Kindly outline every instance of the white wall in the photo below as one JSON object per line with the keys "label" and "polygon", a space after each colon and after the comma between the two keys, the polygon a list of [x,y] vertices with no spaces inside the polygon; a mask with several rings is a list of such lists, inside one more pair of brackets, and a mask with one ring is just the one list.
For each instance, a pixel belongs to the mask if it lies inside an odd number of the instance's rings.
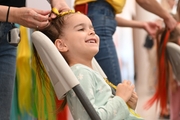
{"label": "white wall", "polygon": [[[46,1],[48,0],[26,0],[26,6],[28,7],[40,9],[45,10],[50,10],[51,8],[50,4]],[[65,0],[67,4],[68,4],[70,8],[74,8],[73,7],[74,0]]]}
{"label": "white wall", "polygon": [[[128,27],[117,27],[114,36],[114,40],[116,47],[119,60],[120,64],[122,79],[123,80],[131,80],[132,83],[134,83],[134,57],[133,40],[133,33],[132,28]],[[135,14],[135,0],[126,0],[126,3],[122,13],[117,15],[128,20],[132,20],[132,19]]]}
{"label": "white wall", "polygon": [[40,9],[45,10],[50,10],[51,6],[50,8],[50,5],[47,0],[26,0],[26,6],[28,7]]}

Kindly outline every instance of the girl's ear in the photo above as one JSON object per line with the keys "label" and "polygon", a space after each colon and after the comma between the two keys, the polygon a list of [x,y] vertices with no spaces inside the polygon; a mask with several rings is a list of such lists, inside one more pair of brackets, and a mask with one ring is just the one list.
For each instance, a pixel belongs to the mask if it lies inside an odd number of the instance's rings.
{"label": "girl's ear", "polygon": [[55,45],[60,52],[67,52],[68,51],[68,47],[67,46],[64,42],[64,40],[60,39],[56,39],[55,41]]}

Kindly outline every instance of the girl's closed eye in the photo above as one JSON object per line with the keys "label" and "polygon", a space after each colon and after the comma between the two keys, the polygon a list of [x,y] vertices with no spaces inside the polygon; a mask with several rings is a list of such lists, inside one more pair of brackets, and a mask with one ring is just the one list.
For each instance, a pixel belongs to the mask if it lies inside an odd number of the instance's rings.
{"label": "girl's closed eye", "polygon": [[77,30],[79,31],[84,31],[85,29],[84,28],[80,28],[80,29]]}

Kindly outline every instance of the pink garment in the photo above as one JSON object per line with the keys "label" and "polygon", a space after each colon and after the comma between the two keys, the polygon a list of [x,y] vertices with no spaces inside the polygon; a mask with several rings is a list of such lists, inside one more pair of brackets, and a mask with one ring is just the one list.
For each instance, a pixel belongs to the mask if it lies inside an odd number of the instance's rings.
{"label": "pink garment", "polygon": [[179,85],[177,91],[176,91],[172,93],[171,91],[170,96],[170,120],[180,120],[180,87]]}

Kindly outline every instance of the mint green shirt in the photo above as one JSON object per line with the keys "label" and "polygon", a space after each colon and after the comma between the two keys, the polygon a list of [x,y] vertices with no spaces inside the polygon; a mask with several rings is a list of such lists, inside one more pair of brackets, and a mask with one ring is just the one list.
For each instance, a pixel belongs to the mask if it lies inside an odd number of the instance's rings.
{"label": "mint green shirt", "polygon": [[[71,68],[75,75],[79,81],[82,88],[92,104],[99,116],[100,116],[101,120],[143,120],[142,118],[138,118],[136,117],[130,113],[128,107],[124,101],[124,100],[117,96],[114,96],[112,93],[110,86],[106,83],[101,75],[95,71],[88,67],[84,65],[80,64],[77,64],[71,67]],[[75,120],[90,120],[90,118],[89,116],[82,105],[73,91],[74,90],[70,90],[67,94],[67,100],[69,108],[74,119]]]}

